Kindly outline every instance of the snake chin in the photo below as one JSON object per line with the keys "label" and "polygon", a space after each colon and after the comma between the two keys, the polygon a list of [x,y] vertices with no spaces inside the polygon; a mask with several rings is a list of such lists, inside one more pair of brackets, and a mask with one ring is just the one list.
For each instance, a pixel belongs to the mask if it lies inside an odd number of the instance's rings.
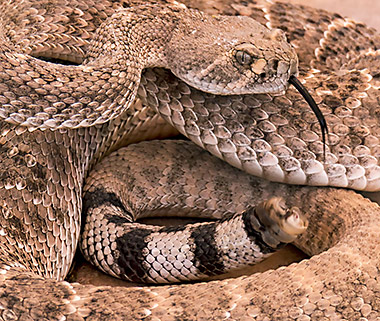
{"label": "snake chin", "polygon": [[221,83],[206,81],[203,79],[198,77],[193,73],[189,73],[185,76],[182,76],[182,78],[186,79],[186,83],[193,87],[205,92],[217,95],[231,95],[254,94],[284,94],[287,89],[288,89],[289,85],[288,81],[290,76],[286,74],[279,78],[272,79],[268,81],[262,82],[253,83],[248,81],[243,78],[238,80],[227,83]]}

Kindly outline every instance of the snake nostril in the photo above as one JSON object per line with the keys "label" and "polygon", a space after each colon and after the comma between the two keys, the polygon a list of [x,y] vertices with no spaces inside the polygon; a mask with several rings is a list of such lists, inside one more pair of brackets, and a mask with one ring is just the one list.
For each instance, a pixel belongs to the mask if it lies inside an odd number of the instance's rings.
{"label": "snake nostril", "polygon": [[264,71],[263,73],[262,73],[258,76],[262,79],[265,79],[267,75]]}

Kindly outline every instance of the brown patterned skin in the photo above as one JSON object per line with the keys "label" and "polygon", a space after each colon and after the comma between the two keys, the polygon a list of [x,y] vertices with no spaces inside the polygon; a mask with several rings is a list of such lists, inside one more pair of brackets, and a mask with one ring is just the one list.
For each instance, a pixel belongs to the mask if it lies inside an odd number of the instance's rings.
{"label": "brown patterned skin", "polygon": [[[96,4],[91,18],[83,20],[86,3],[30,2],[16,2],[12,4],[2,3],[3,34],[5,47],[1,53],[1,111],[3,131],[4,167],[9,169],[1,180],[4,213],[3,233],[8,247],[5,251],[20,257],[22,264],[43,275],[60,279],[65,277],[76,248],[80,230],[81,189],[86,171],[98,159],[126,137],[144,138],[139,133],[131,134],[133,130],[149,122],[149,129],[154,128],[157,116],[138,105],[132,106],[137,92],[142,70],[150,66],[163,66],[183,75],[184,80],[199,86],[210,83],[206,78],[216,72],[211,70],[203,75],[200,70],[206,69],[213,64],[215,58],[221,60],[219,72],[231,73],[231,92],[283,90],[290,75],[296,73],[297,59],[294,51],[278,31],[270,31],[248,17],[209,16],[177,4],[120,3],[100,11],[94,10],[107,4]],[[273,51],[272,59],[277,59],[278,68],[267,68],[265,76],[257,78],[249,68],[234,68],[236,51],[241,44],[237,40],[256,48],[256,54],[259,59],[269,59],[274,42],[280,48]],[[208,46],[213,36],[204,32],[210,29],[225,29],[228,25],[235,26],[238,34],[231,32],[218,41],[218,46]],[[49,56],[76,60],[82,58],[84,63],[76,66],[51,63],[34,58]],[[192,39],[189,34],[206,34],[192,50],[184,45]],[[202,61],[192,67],[187,59],[199,55],[201,50],[205,51]],[[225,90],[227,79],[221,79],[213,91]],[[96,29],[92,34],[93,42],[76,38]],[[44,24],[32,23],[33,19],[43,19]],[[212,56],[210,51],[215,47],[221,51]],[[28,255],[21,254],[18,244],[26,251]],[[81,50],[87,50],[86,55],[80,55]],[[245,29],[252,30],[246,33],[238,32]],[[261,36],[256,41],[255,31]],[[179,58],[183,68],[177,65]],[[196,80],[190,73],[198,75]],[[101,23],[109,15],[109,19]]]}
{"label": "brown patterned skin", "polygon": [[[281,195],[288,197],[289,204],[298,206],[308,214],[311,229],[296,243],[313,257],[309,260],[285,268],[256,275],[214,282],[157,287],[119,288],[85,286],[58,281],[66,275],[79,238],[80,194],[85,168],[95,162],[122,141],[140,140],[154,136],[154,127],[160,135],[166,135],[159,125],[163,123],[150,108],[136,104],[112,121],[84,128],[72,129],[65,128],[55,131],[30,130],[25,126],[18,126],[26,119],[17,114],[13,115],[11,107],[20,111],[24,102],[13,102],[16,97],[27,97],[22,86],[12,93],[1,83],[2,99],[0,139],[2,172],[0,177],[1,209],[0,257],[1,263],[0,317],[5,320],[18,319],[142,319],[241,319],[298,320],[342,318],[347,320],[379,318],[379,237],[378,206],[351,191],[293,187],[263,183],[257,185],[257,196]],[[330,143],[336,158],[348,162],[347,151],[354,150],[370,181],[376,181],[378,136],[376,110],[378,103],[379,36],[372,30],[323,11],[267,2],[222,4],[215,1],[214,6],[198,4],[201,9],[209,12],[223,10],[227,13],[249,15],[264,23],[283,28],[287,32],[288,38],[297,48],[300,61],[300,71],[327,117],[331,132]],[[286,116],[292,124],[282,129],[293,137],[300,136],[314,152],[320,155],[316,121],[294,92],[289,90],[285,98],[262,95],[242,98],[243,102],[264,107],[278,127]],[[214,99],[220,107],[232,106],[230,97],[217,98],[194,91],[189,101],[189,88],[161,71],[145,73],[139,93],[142,99],[157,107],[156,87],[151,83],[157,76],[169,77],[167,82],[177,82],[180,89],[171,92],[183,108],[194,102],[203,103],[203,97]],[[83,4],[80,10],[74,2],[69,7],[83,17],[73,23],[86,30],[84,37],[92,33],[94,24],[86,22],[92,14],[100,19],[116,5],[106,1],[96,5]],[[8,5],[1,23],[2,54],[9,55],[4,37],[12,37],[22,46],[23,31],[18,29],[7,19],[17,12],[31,15],[35,10],[25,11]],[[68,37],[59,46],[72,60],[81,55],[87,42],[75,49],[72,58],[70,44],[73,38]],[[17,61],[7,57],[8,64],[1,65],[9,70],[13,82],[30,81],[18,77]],[[37,120],[32,117],[44,107],[36,96],[31,96],[37,103],[29,120],[31,125],[39,126],[46,115],[40,114]],[[55,90],[38,80],[36,94],[51,99],[46,93]],[[263,128],[273,128],[259,116],[264,114],[259,107],[254,115]],[[109,77],[93,90],[107,89],[113,81]],[[22,21],[27,25],[44,18],[38,14]],[[37,51],[45,40],[37,35],[33,38]],[[94,119],[87,109],[83,115],[72,120]],[[75,79],[74,87],[86,86],[82,79]],[[276,142],[277,136],[264,131],[266,137]],[[301,141],[288,139],[296,150]],[[281,105],[285,106],[278,118],[274,117]],[[86,6],[99,13],[86,13]],[[57,122],[68,116],[63,111]],[[55,114],[56,110],[50,109],[44,112]],[[252,114],[246,117],[252,125]],[[68,103],[75,104],[68,94]],[[27,110],[21,114],[29,118]]]}
{"label": "brown patterned skin", "polygon": [[[186,8],[178,4],[143,3],[136,1],[117,3],[108,3],[109,8],[102,11],[96,8],[108,5],[99,3],[86,13],[81,12],[90,4],[72,3],[64,4],[52,1],[17,2],[13,4],[2,4],[2,12],[4,45],[1,69],[1,104],[0,117],[7,122],[35,128],[77,128],[105,122],[120,115],[135,99],[142,70],[151,67],[163,67],[169,69],[190,85],[208,92],[226,94],[280,92],[286,89],[289,76],[297,73],[297,57],[295,51],[286,41],[284,34],[279,30],[269,30],[254,20],[246,17],[210,15]],[[49,63],[29,57],[47,57],[62,58],[80,63],[77,67]],[[238,51],[250,54],[257,59],[257,64],[240,64],[236,58]],[[45,23],[29,25],[33,19],[46,19]],[[192,57],[203,57],[196,64],[192,63]],[[86,23],[81,15],[89,16]],[[224,36],[219,38],[217,30]],[[16,71],[12,72],[12,66],[16,66]],[[85,38],[78,40],[79,35]],[[66,20],[73,20],[71,24]]]}
{"label": "brown patterned skin", "polygon": [[[217,159],[210,160],[210,155],[190,142],[178,140],[157,140],[131,145],[116,151],[97,164],[86,179],[83,196],[83,215],[85,219],[81,235],[80,248],[85,258],[95,266],[106,273],[126,280],[141,283],[169,283],[198,280],[203,278],[227,273],[239,269],[257,264],[295,239],[308,228],[308,222],[299,210],[285,203],[283,199],[274,197],[261,202],[255,197],[257,178],[240,172]],[[183,225],[176,228],[145,224],[141,224],[138,220],[145,217],[174,217],[181,217],[210,219],[209,221]]]}

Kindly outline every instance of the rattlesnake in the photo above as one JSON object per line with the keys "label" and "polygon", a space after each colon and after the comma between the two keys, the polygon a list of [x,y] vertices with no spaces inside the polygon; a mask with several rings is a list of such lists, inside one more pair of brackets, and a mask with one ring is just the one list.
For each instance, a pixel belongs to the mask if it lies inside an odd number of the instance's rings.
{"label": "rattlesnake", "polygon": [[[54,65],[54,72],[44,69],[52,63],[34,59],[35,69],[30,69],[28,52],[43,60],[58,51],[58,58],[80,63],[96,27],[121,4],[110,2],[52,2],[36,1],[33,6],[27,1],[2,2],[1,9],[0,115],[1,119],[1,226],[0,273],[1,285],[0,306],[2,319],[92,319],[252,319],[341,319],[378,318],[380,310],[378,278],[379,268],[379,237],[378,206],[351,191],[309,187],[294,187],[257,181],[254,186],[258,198],[286,194],[289,203],[308,213],[310,224],[308,232],[297,241],[298,245],[314,257],[298,264],[261,274],[205,283],[152,287],[119,288],[86,286],[60,281],[66,276],[79,238],[82,180],[89,167],[121,144],[173,133],[152,110],[138,102],[126,111],[122,112],[123,97],[112,97],[112,84],[126,95],[129,90],[117,85],[119,71],[109,69],[97,87],[90,84],[101,76],[91,62],[99,47],[88,54],[88,65],[82,71],[94,74],[88,80],[72,77],[76,67]],[[379,38],[375,31],[340,16],[304,7],[262,1],[225,4],[188,3],[212,14],[217,13],[249,15],[270,27],[280,27],[287,32],[288,39],[297,49],[300,61],[300,73],[325,114],[330,129],[329,148],[324,158],[317,120],[295,91],[289,90],[286,95],[218,96],[202,93],[180,81],[166,70],[150,69],[143,74],[138,94],[142,101],[159,110],[164,117],[176,113],[173,123],[197,143],[197,127],[182,121],[192,115],[214,114],[213,123],[218,130],[208,137],[207,149],[232,164],[272,180],[298,184],[343,186],[355,189],[379,190],[377,125]],[[84,93],[89,90],[107,96],[104,105],[77,95],[70,95],[73,88]],[[249,127],[244,131],[224,127],[236,111],[244,115],[238,120]],[[230,143],[239,143],[244,148],[245,139],[257,150],[238,154]],[[114,34],[110,31],[103,43],[112,42]],[[169,83],[172,89],[168,97],[162,91]],[[98,63],[115,62],[110,55]],[[64,95],[63,101],[57,100],[57,92]],[[229,169],[239,176],[242,172]],[[15,48],[25,53],[14,53]]]}

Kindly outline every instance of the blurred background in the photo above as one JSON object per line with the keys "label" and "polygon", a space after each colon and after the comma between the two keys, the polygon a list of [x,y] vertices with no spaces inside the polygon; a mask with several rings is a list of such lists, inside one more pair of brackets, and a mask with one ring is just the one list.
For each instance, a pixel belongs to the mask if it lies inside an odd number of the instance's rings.
{"label": "blurred background", "polygon": [[328,0],[288,0],[286,1],[280,0],[284,2],[296,3],[310,6],[323,9],[341,14],[342,16],[354,18],[354,20],[363,22],[372,27],[380,31],[380,0],[334,0],[336,1]]}

